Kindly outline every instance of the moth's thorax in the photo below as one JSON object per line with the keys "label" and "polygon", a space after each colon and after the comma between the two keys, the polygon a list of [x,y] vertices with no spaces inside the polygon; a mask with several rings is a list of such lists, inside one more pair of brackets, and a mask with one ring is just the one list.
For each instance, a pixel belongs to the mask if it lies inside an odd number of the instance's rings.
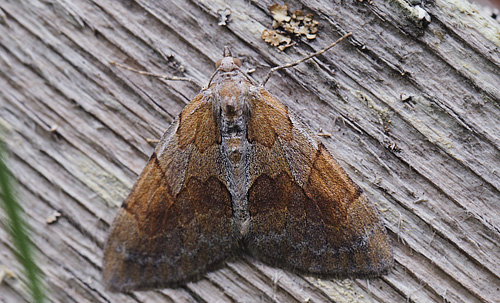
{"label": "moth's thorax", "polygon": [[237,119],[238,116],[246,115],[244,111],[246,106],[248,106],[248,97],[252,85],[243,73],[239,70],[235,70],[227,72],[218,71],[213,78],[210,87],[217,99],[221,110],[226,117]]}
{"label": "moth's thorax", "polygon": [[249,111],[249,106],[250,92],[252,85],[238,69],[233,71],[225,72],[219,71],[214,78],[211,87],[214,95],[216,107],[218,107],[215,112],[220,114],[219,120],[222,139],[222,144],[227,153],[229,159],[234,167],[241,165],[242,158],[242,154],[245,153],[247,133],[247,122]]}

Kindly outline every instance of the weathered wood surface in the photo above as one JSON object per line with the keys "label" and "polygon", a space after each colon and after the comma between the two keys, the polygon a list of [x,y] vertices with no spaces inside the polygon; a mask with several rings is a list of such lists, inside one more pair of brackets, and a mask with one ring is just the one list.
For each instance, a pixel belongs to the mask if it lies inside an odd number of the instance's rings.
{"label": "weathered wood surface", "polygon": [[[0,2],[0,128],[10,154],[9,165],[17,179],[19,196],[27,215],[49,298],[55,302],[470,302],[500,302],[500,30],[498,24],[478,14],[467,2],[436,0],[426,6],[432,22],[424,27],[409,15],[412,8],[403,1],[289,1],[291,8],[313,13],[320,21],[319,37],[313,41],[302,41],[282,54],[259,39],[263,29],[272,26],[268,8],[272,1],[40,1],[6,1]],[[333,135],[322,140],[379,209],[388,227],[395,251],[396,266],[388,276],[368,281],[360,280],[331,281],[299,276],[245,258],[228,263],[226,267],[182,288],[126,294],[110,294],[100,283],[101,259],[105,237],[116,209],[127,194],[154,148],[146,139],[157,139],[199,89],[186,82],[163,82],[111,67],[110,59],[158,73],[192,77],[205,84],[209,79],[225,45],[229,45],[257,80],[262,79],[270,67],[289,62],[328,45],[345,32],[354,32],[353,39],[302,65],[275,75],[266,86],[316,131]],[[6,277],[0,285],[0,302],[29,302],[19,280]],[[21,273],[4,227],[0,231],[0,266]],[[231,7],[232,13],[228,27],[218,26],[217,10]],[[63,216],[50,226],[45,219],[57,209]],[[388,147],[395,142],[401,151]]]}

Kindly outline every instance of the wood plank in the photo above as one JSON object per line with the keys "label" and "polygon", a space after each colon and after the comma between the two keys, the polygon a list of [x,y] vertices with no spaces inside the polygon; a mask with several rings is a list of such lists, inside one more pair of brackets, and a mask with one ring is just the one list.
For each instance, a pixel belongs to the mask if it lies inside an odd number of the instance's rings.
{"label": "wood plank", "polygon": [[[273,23],[268,8],[273,1],[131,1],[39,1],[21,2],[9,0],[0,3],[0,130],[10,154],[8,163],[16,178],[20,200],[30,225],[49,298],[54,302],[422,302],[496,302],[500,296],[500,84],[500,25],[477,12],[468,2],[436,0],[423,6],[432,19],[427,25],[413,15],[417,9],[404,1],[289,1],[290,9],[313,13],[320,22],[318,38],[310,41],[301,40],[283,53],[265,43],[259,35]],[[332,134],[321,140],[381,211],[394,245],[396,266],[388,276],[372,280],[325,280],[296,275],[245,257],[228,263],[226,267],[182,288],[114,295],[104,290],[100,281],[102,250],[110,222],[155,147],[146,139],[158,139],[199,88],[187,82],[159,81],[110,66],[110,59],[156,73],[191,77],[206,84],[225,45],[230,45],[246,69],[255,69],[251,76],[259,82],[271,67],[296,60],[329,44],[346,32],[353,32],[353,39],[310,61],[272,76],[266,87],[316,131]],[[14,278],[0,282],[0,302],[29,302],[21,280]],[[5,229],[0,229],[0,264],[22,276]],[[218,26],[218,10],[228,7],[233,11],[227,26]],[[49,225],[45,220],[55,209],[63,215],[57,222]]]}

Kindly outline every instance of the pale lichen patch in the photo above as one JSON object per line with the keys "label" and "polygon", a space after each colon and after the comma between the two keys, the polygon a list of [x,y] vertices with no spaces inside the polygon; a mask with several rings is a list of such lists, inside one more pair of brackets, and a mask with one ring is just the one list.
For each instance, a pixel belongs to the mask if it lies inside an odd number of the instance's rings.
{"label": "pale lichen patch", "polygon": [[318,26],[319,22],[314,19],[312,14],[306,14],[300,10],[292,12],[289,11],[289,7],[286,3],[282,6],[276,4],[272,4],[269,9],[273,17],[273,30],[265,29],[260,37],[273,46],[277,46],[281,51],[295,44],[295,42],[292,43],[291,36],[299,37],[304,35],[309,40],[315,39],[318,31]]}

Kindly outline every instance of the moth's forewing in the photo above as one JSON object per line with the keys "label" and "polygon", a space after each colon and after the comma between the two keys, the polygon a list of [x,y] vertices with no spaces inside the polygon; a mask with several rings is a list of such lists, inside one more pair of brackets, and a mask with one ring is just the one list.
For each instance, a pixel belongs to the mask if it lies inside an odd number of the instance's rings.
{"label": "moth's forewing", "polygon": [[232,253],[238,243],[233,238],[231,200],[226,181],[226,173],[220,164],[223,160],[219,149],[220,135],[212,110],[212,102],[201,93],[185,109],[161,139],[156,149],[115,219],[105,250],[103,275],[106,286],[112,291],[126,291],[177,286],[188,281],[197,279],[201,274],[216,267]]}
{"label": "moth's forewing", "polygon": [[371,277],[383,274],[393,265],[392,249],[384,225],[380,220],[377,211],[367,200],[360,189],[348,176],[323,146],[292,113],[274,97],[263,89],[251,101],[252,112],[248,124],[248,138],[252,145],[250,168],[252,175],[248,196],[251,220],[250,231],[247,237],[247,249],[256,257],[267,263],[299,272],[323,276],[348,277]]}

